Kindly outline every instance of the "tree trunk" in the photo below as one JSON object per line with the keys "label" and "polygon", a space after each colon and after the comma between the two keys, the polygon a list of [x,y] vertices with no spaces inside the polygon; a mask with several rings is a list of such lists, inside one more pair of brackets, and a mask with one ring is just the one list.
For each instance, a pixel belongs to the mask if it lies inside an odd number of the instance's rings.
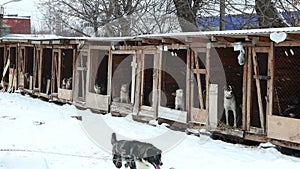
{"label": "tree trunk", "polygon": [[226,20],[225,15],[225,11],[226,7],[225,4],[225,0],[220,0],[220,25],[219,30],[225,30],[225,25],[226,21],[225,18]]}
{"label": "tree trunk", "polygon": [[174,3],[177,11],[177,15],[180,26],[183,32],[199,31],[196,21],[196,13],[194,9],[193,11],[191,4],[189,0],[173,0]]}
{"label": "tree trunk", "polygon": [[259,27],[262,28],[281,27],[286,27],[288,26],[283,20],[279,13],[276,9],[274,4],[270,1],[272,0],[255,0],[255,8],[257,15],[259,23]]}

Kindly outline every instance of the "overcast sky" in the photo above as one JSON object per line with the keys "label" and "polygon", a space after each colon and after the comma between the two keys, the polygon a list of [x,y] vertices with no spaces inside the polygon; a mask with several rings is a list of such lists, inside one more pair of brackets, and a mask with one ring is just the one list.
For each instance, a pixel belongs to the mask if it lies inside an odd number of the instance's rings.
{"label": "overcast sky", "polygon": [[[14,14],[18,14],[18,16],[31,16],[31,19],[32,25],[36,25],[38,28],[41,20],[41,15],[38,10],[37,7],[37,2],[39,2],[39,0],[22,0],[18,2],[11,2],[7,4],[4,5],[4,13],[5,15]],[[0,5],[1,5],[11,0],[0,0]]]}

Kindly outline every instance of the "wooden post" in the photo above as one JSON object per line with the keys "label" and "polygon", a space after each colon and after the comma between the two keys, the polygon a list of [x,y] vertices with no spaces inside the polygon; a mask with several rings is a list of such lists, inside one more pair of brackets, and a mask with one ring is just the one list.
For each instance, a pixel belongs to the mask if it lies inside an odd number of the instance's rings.
{"label": "wooden post", "polygon": [[39,91],[41,91],[42,85],[42,77],[43,63],[42,65],[43,61],[43,51],[42,47],[39,51],[39,57],[38,55],[39,59],[39,65],[38,69],[39,67],[38,74],[38,87]]}
{"label": "wooden post", "polygon": [[112,60],[113,62],[112,56],[112,52],[110,48],[108,57],[108,70],[107,85],[107,95],[109,95],[110,96],[109,101],[109,103],[111,103],[112,97],[112,75],[113,77],[112,72]]}
{"label": "wooden post", "polygon": [[[61,49],[59,49],[58,54],[58,64],[56,68],[56,73],[57,73],[56,77],[57,89],[61,87],[60,84],[61,86],[61,79],[62,69],[61,71],[62,65],[62,54]],[[74,80],[73,77],[73,73],[72,76],[72,80]],[[72,66],[73,68],[75,67],[73,66]],[[73,81],[72,84],[73,86]],[[72,86],[71,87],[72,89]]]}
{"label": "wooden post", "polygon": [[153,107],[155,112],[154,113],[154,118],[157,118],[158,116],[158,102],[159,98],[158,100],[159,94],[158,96],[159,84],[160,69],[159,64],[160,59],[160,55],[159,51],[157,51],[154,56],[154,67],[153,84],[153,95],[152,99],[153,103],[152,107]]}
{"label": "wooden post", "polygon": [[190,61],[192,53],[193,53],[190,48],[188,48],[186,54],[186,90],[185,94],[186,98],[185,96],[186,103],[187,119],[186,119],[187,121],[185,122],[189,122],[191,119],[191,111],[190,94],[191,94],[190,89],[190,82],[191,66]]}
{"label": "wooden post", "polygon": [[[257,91],[258,102],[259,110],[260,121],[261,127],[263,131],[264,133],[265,131],[264,117],[264,113],[262,99],[261,89],[260,80],[257,78],[255,78],[256,85]],[[254,73],[255,77],[257,77],[259,74],[259,70],[255,48],[251,49],[253,50],[252,56],[253,60]]]}
{"label": "wooden post", "polygon": [[[144,94],[144,90],[143,90],[145,86],[144,87],[145,83],[144,85],[144,80],[145,76],[144,78],[145,68],[145,52],[143,52],[141,56],[140,60],[139,64],[140,62],[140,72],[138,73],[141,73],[140,82],[141,83],[140,86],[140,102],[141,100],[140,107],[143,103],[143,98],[145,97]],[[139,95],[135,96],[138,97],[138,96]]]}
{"label": "wooden post", "polygon": [[[191,109],[190,109],[191,111],[191,121],[195,121],[197,120],[193,117],[195,117],[193,113],[195,113],[194,110],[193,112],[195,99],[194,94],[195,90],[194,87],[195,89],[194,73],[195,72],[191,73],[190,78],[191,78],[190,83],[190,90],[191,88],[190,93],[191,93],[190,98],[191,98],[190,100],[191,104],[190,102],[191,107],[190,105]],[[195,63],[195,59],[194,58],[196,54],[195,52],[192,52],[191,61],[191,70],[193,70],[195,66],[194,67]]]}
{"label": "wooden post", "polygon": [[52,83],[51,88],[51,93],[54,93],[56,85],[55,87],[55,84],[57,72],[57,68],[56,70],[57,66],[57,52],[54,50],[52,50],[52,59],[51,74],[51,85]]}
{"label": "wooden post", "polygon": [[247,128],[247,113],[246,115],[247,109],[247,84],[250,83],[251,83],[251,79],[248,80],[247,75],[249,70],[248,69],[248,62],[249,52],[251,51],[247,50],[250,48],[247,48],[245,56],[245,60],[243,72],[243,84],[242,91],[243,95],[242,106],[242,130],[246,130]]}
{"label": "wooden post", "polygon": [[[136,55],[136,60],[137,64],[136,71],[133,72],[136,73],[132,75],[136,78],[135,83],[135,87],[136,85],[134,95],[135,95],[134,99],[133,112],[134,115],[138,115],[140,110],[140,99],[139,95],[140,97],[141,87],[141,82],[142,64],[141,66],[142,62],[142,51],[140,50],[139,49]],[[133,69],[135,69],[134,66]]]}
{"label": "wooden post", "polygon": [[267,113],[268,115],[272,115],[273,107],[273,101],[274,93],[273,95],[274,89],[274,74],[275,68],[274,64],[275,60],[274,51],[274,42],[271,42],[270,51],[269,50],[268,67],[268,76],[270,76],[270,80],[268,82],[268,92]]}
{"label": "wooden post", "polygon": [[49,94],[51,83],[51,79],[47,79],[46,92],[47,96]]}
{"label": "wooden post", "polygon": [[247,64],[248,62],[247,69],[247,96],[246,113],[246,130],[248,131],[250,130],[251,116],[251,107],[252,91],[252,73],[253,75],[252,68],[252,52],[251,48],[253,47],[248,47],[247,52],[248,50],[248,54],[247,58],[248,58]]}
{"label": "wooden post", "polygon": [[207,124],[208,124],[208,120],[209,120],[208,116],[209,112],[209,95],[210,87],[209,89],[210,83],[210,61],[211,57],[210,59],[211,55],[210,53],[211,47],[211,43],[207,43],[206,56],[206,106],[207,104],[206,109],[207,110],[206,113]]}
{"label": "wooden post", "polygon": [[157,89],[158,100],[157,105],[158,103],[157,108],[158,106],[156,118],[157,117],[159,116],[159,108],[161,105],[161,98],[162,82],[162,73],[163,69],[162,65],[162,61],[164,58],[162,49],[159,54],[158,67],[159,72],[158,77],[158,91]]}

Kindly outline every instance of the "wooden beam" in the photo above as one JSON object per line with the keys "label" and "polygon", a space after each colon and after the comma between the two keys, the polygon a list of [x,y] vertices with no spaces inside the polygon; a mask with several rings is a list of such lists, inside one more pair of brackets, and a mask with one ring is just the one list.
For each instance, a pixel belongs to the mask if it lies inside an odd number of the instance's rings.
{"label": "wooden beam", "polygon": [[186,44],[184,42],[174,38],[163,38],[162,41],[162,43],[171,44]]}
{"label": "wooden beam", "polygon": [[300,41],[300,34],[290,33],[288,33],[287,39],[290,40],[296,41]]}
{"label": "wooden beam", "polygon": [[199,69],[195,68],[197,69],[193,69],[193,73],[198,74],[207,74],[207,70],[205,69]]}
{"label": "wooden beam", "polygon": [[215,36],[215,40],[221,42],[232,42],[230,43],[235,42],[245,41],[245,39],[243,38],[230,37],[222,36]]}
{"label": "wooden beam", "polygon": [[255,47],[256,54],[257,53],[269,53],[270,49],[270,47]]}
{"label": "wooden beam", "polygon": [[252,35],[248,35],[248,39],[252,40],[256,38],[258,38],[258,41],[261,42],[268,42],[268,43],[272,41],[270,40],[269,36],[264,36]]}
{"label": "wooden beam", "polygon": [[143,38],[142,41],[142,43],[151,44],[158,45],[162,44],[162,40],[158,39],[157,39]]}
{"label": "wooden beam", "polygon": [[[264,132],[265,132],[265,128],[264,115],[263,104],[262,99],[261,86],[260,81],[259,79],[255,79],[257,91],[258,104],[259,110],[260,121],[261,127],[263,131]],[[256,77],[259,73],[259,69],[257,60],[257,56],[255,50],[255,48],[253,48],[252,59],[253,59],[254,75],[256,75]]]}

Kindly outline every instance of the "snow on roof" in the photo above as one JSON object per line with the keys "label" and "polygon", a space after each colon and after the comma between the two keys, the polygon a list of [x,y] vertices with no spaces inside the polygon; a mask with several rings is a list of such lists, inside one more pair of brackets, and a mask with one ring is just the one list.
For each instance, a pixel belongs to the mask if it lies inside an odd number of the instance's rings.
{"label": "snow on roof", "polygon": [[4,15],[3,19],[31,19],[31,16],[25,16],[11,15]]}
{"label": "snow on roof", "polygon": [[59,36],[51,34],[9,34],[4,36],[0,39],[5,40],[50,40],[60,39],[64,38],[61,36]]}
{"label": "snow on roof", "polygon": [[300,27],[288,27],[284,28],[275,28],[257,29],[237,30],[231,30],[219,31],[215,31],[195,32],[184,32],[176,33],[156,34],[150,34],[137,36],[141,38],[168,37],[174,37],[189,36],[187,37],[196,36],[225,36],[232,35],[230,36],[241,35],[260,35],[265,34],[263,35],[268,35],[274,32],[296,33],[300,33]]}
{"label": "snow on roof", "polygon": [[5,41],[18,40],[26,40],[31,41],[35,40],[39,41],[46,40],[77,40],[100,41],[106,42],[123,41],[128,41],[141,40],[144,38],[165,38],[188,37],[196,37],[219,36],[231,36],[254,35],[268,35],[274,32],[296,33],[300,33],[300,27],[287,27],[283,28],[272,28],[260,29],[238,30],[229,30],[221,31],[189,32],[170,33],[160,34],[149,34],[133,36],[123,37],[66,37],[49,34],[10,34],[3,37],[1,39]]}

